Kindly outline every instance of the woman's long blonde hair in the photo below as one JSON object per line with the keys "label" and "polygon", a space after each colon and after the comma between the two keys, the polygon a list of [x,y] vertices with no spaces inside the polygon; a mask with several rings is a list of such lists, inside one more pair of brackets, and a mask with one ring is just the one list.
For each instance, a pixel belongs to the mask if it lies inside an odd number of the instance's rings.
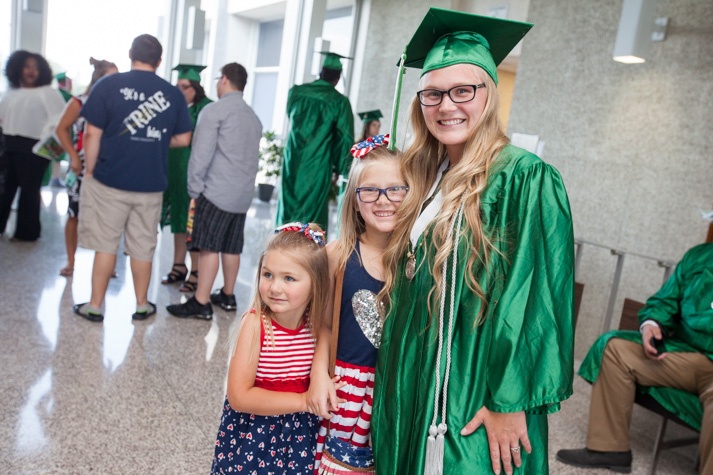
{"label": "woman's long blonde hair", "polygon": [[[453,240],[446,240],[451,220],[462,202],[465,221],[472,237],[467,263],[466,284],[481,300],[482,304],[474,323],[480,323],[485,309],[485,292],[477,282],[477,267],[486,266],[489,254],[493,248],[492,239],[483,228],[480,212],[480,197],[486,187],[492,165],[501,150],[508,142],[498,117],[499,97],[494,81],[480,68],[473,66],[485,87],[487,97],[483,113],[479,119],[473,133],[466,142],[462,158],[444,175],[441,185],[443,201],[442,208],[426,232],[432,233],[432,246],[436,249],[435,262],[419,264],[431,266],[435,284],[429,294],[429,306],[433,316],[443,279],[442,270],[443,262],[452,254]],[[384,255],[384,262],[387,286],[385,293],[392,292],[399,262],[405,255],[408,248],[411,229],[421,211],[421,207],[431,186],[435,181],[440,164],[447,158],[446,149],[429,131],[423,116],[419,100],[416,96],[411,104],[410,117],[414,133],[414,142],[404,154],[402,161],[402,174],[409,185],[410,190],[397,213],[397,220],[391,241]],[[387,297],[386,303],[391,304]]]}

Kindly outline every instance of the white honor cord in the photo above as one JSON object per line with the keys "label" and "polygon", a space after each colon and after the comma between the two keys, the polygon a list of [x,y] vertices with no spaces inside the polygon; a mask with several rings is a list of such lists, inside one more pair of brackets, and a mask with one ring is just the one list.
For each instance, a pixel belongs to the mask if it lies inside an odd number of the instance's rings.
{"label": "white honor cord", "polygon": [[443,401],[441,409],[441,424],[437,424],[440,393],[440,369],[443,346],[443,327],[445,319],[445,302],[447,294],[447,258],[443,264],[439,318],[438,342],[435,374],[436,380],[434,400],[434,409],[432,423],[429,428],[426,452],[426,464],[425,471],[426,475],[438,475],[443,473],[444,445],[444,436],[447,431],[446,421],[448,384],[451,362],[451,355],[453,324],[455,309],[455,283],[458,258],[457,254],[459,237],[457,231],[453,239],[454,228],[459,231],[462,223],[463,209],[463,204],[461,203],[452,221],[448,234],[447,241],[453,240],[453,259],[451,277],[451,286],[449,312],[446,357],[446,365],[443,386]]}
{"label": "white honor cord", "polygon": [[[455,312],[455,294],[457,271],[459,232],[461,227],[463,215],[463,206],[461,202],[456,215],[458,221],[455,228],[456,232],[453,243],[453,260],[451,276],[450,314],[449,319],[446,356],[446,368],[444,378],[444,390],[442,410],[442,420],[445,425],[446,421],[446,414],[448,386],[451,364],[453,323]],[[442,288],[445,294],[445,283]]]}

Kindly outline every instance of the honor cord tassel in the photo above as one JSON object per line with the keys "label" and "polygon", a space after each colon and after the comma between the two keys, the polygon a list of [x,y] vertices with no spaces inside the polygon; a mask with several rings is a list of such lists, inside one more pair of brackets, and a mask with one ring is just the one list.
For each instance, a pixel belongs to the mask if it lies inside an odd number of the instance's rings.
{"label": "honor cord tassel", "polygon": [[441,290],[440,309],[438,335],[438,345],[436,359],[436,384],[434,402],[434,412],[432,422],[429,428],[426,448],[425,475],[442,475],[444,464],[444,437],[447,431],[446,417],[447,413],[447,392],[451,361],[451,351],[453,327],[453,320],[455,312],[455,281],[457,269],[457,257],[459,237],[457,231],[454,238],[454,228],[459,231],[462,223],[463,207],[462,202],[451,222],[448,237],[449,241],[453,238],[453,256],[450,299],[447,337],[446,364],[443,387],[443,400],[441,410],[441,423],[437,424],[438,411],[440,395],[440,366],[444,340],[443,329],[445,318],[445,302],[447,294],[447,258],[443,264],[443,276]]}

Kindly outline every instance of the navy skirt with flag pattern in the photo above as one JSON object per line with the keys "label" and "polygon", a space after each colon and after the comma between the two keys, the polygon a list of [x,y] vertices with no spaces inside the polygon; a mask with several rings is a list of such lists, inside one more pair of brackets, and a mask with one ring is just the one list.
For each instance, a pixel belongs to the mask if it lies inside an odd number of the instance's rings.
{"label": "navy skirt with flag pattern", "polygon": [[316,452],[316,440],[318,425],[318,416],[304,412],[272,416],[261,416],[234,411],[231,407],[226,397],[212,465],[211,474],[225,474],[286,475],[309,474],[313,472]]}

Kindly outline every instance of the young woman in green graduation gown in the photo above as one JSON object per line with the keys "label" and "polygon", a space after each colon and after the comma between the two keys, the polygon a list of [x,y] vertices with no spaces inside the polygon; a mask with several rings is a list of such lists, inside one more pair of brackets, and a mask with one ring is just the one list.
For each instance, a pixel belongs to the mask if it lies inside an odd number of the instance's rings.
{"label": "young woman in green graduation gown", "polygon": [[498,119],[497,65],[532,25],[432,8],[405,52],[406,64],[424,69],[409,113],[415,136],[402,161],[402,171],[412,190],[402,204],[385,263],[392,271],[386,282],[390,299],[377,366],[372,425],[377,474],[423,474],[548,473],[547,414],[559,409],[559,403],[571,395],[573,374],[573,232],[567,195],[559,172],[533,154],[509,144]]}
{"label": "young woman in green graduation gown", "polygon": [[[190,251],[190,271],[185,262],[188,249],[186,240],[190,198],[187,191],[187,178],[188,164],[191,152],[191,147],[170,148],[168,158],[168,188],[164,193],[162,212],[161,226],[170,226],[171,231],[174,235],[174,255],[172,268],[162,279],[162,284],[169,284],[178,283],[182,284],[181,292],[192,292],[196,290],[199,252],[194,250]],[[177,87],[181,90],[187,102],[194,129],[199,115],[203,108],[213,101],[205,95],[205,91],[200,82],[200,72],[207,66],[184,64],[180,64],[172,69],[178,71]]]}

